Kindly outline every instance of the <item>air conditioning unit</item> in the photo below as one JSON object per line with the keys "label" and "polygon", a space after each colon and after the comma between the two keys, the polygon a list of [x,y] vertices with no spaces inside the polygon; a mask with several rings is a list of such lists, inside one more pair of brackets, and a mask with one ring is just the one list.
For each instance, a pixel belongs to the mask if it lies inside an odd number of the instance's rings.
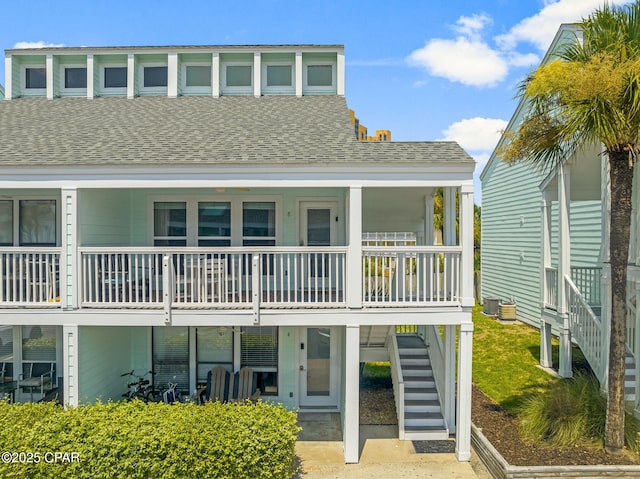
{"label": "air conditioning unit", "polygon": [[498,298],[485,298],[483,304],[484,308],[483,310],[484,314],[491,316],[498,316],[500,299]]}

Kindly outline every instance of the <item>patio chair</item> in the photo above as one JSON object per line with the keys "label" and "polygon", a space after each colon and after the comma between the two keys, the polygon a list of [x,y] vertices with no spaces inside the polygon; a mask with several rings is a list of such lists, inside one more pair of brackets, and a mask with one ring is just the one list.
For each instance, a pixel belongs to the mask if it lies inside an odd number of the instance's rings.
{"label": "patio chair", "polygon": [[23,373],[18,376],[17,387],[23,391],[29,390],[30,396],[30,401],[33,402],[34,395],[34,391],[38,391],[43,399],[46,391],[47,392],[51,391],[55,386],[54,382],[55,376],[55,362],[43,363],[32,363],[27,364]]}
{"label": "patio chair", "polygon": [[233,376],[237,376],[237,389],[229,389],[234,391],[233,398],[234,401],[244,401],[246,400],[255,401],[260,397],[261,393],[260,389],[257,389],[257,383],[253,369],[249,367],[243,367]]}
{"label": "patio chair", "polygon": [[229,391],[233,391],[233,374],[230,374],[223,366],[217,366],[208,372],[207,377],[207,386],[203,392],[204,396],[202,399],[207,400],[224,402],[228,400],[230,395]]}

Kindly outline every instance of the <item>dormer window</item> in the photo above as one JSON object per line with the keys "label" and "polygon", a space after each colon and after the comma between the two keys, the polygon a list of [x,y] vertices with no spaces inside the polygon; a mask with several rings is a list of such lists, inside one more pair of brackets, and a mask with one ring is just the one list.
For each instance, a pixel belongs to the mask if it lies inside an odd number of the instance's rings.
{"label": "dormer window", "polygon": [[309,65],[307,68],[307,85],[311,87],[331,87],[333,84],[333,66],[329,64],[330,65]]}
{"label": "dormer window", "polygon": [[30,89],[46,89],[46,67],[26,67],[25,70],[25,88]]}
{"label": "dormer window", "polygon": [[226,81],[225,83],[227,87],[252,87],[252,65],[228,65],[225,70],[226,74]]}
{"label": "dormer window", "polygon": [[105,67],[103,70],[103,88],[127,88],[127,66],[114,66],[112,67]]}
{"label": "dormer window", "polygon": [[291,87],[293,83],[292,70],[293,72],[292,65],[267,65],[266,72],[266,87]]}
{"label": "dormer window", "polygon": [[187,65],[185,69],[185,87],[211,87],[211,65]]}
{"label": "dormer window", "polygon": [[87,85],[87,71],[86,67],[64,67],[64,89],[86,89]]}
{"label": "dormer window", "polygon": [[144,88],[150,88],[167,87],[168,81],[168,70],[167,66],[147,66],[143,68],[143,84]]}

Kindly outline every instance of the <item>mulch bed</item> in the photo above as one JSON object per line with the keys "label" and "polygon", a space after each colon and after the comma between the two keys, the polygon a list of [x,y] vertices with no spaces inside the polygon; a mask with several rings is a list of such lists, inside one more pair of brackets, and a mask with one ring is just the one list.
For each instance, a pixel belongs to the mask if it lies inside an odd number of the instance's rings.
{"label": "mulch bed", "polygon": [[500,453],[509,464],[516,466],[546,466],[569,465],[635,465],[640,464],[640,459],[626,452],[619,456],[608,454],[604,449],[595,447],[550,447],[525,441],[520,437],[518,419],[504,411],[500,406],[485,395],[477,386],[473,385],[472,400],[472,422],[481,429],[483,434]]}

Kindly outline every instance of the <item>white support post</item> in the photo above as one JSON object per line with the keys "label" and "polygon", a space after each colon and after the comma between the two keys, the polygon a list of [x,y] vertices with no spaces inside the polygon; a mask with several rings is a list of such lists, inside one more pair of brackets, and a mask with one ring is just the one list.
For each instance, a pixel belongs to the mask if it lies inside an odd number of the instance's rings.
{"label": "white support post", "polygon": [[541,320],[540,333],[540,366],[546,368],[553,368],[552,355],[552,328],[551,324]]}
{"label": "white support post", "polygon": [[79,385],[78,370],[79,359],[78,356],[78,325],[64,325],[62,329],[63,331],[63,343],[62,347],[63,351],[62,373],[64,390],[64,404],[70,406],[77,407],[79,402],[79,396],[78,389]]}
{"label": "white support post", "polygon": [[261,256],[255,253],[252,257],[252,299],[253,309],[252,313],[254,325],[260,325],[261,293]]}
{"label": "white support post", "polygon": [[254,97],[261,97],[261,52],[255,52],[254,55],[253,79],[254,81]]}
{"label": "white support post", "polygon": [[458,358],[458,387],[457,396],[458,400],[456,430],[456,458],[460,461],[469,461],[471,456],[471,426],[472,368],[473,324],[470,317],[468,322],[464,322],[460,324],[459,335]]}
{"label": "white support post", "polygon": [[216,98],[220,96],[220,56],[218,52],[214,52],[212,55],[212,76],[211,80],[212,90],[212,96]]}
{"label": "white support post", "polygon": [[362,275],[362,186],[350,186],[348,194],[348,248],[347,291],[347,304],[349,308],[356,309],[362,308],[362,286],[363,282]]}
{"label": "white support post", "polygon": [[54,99],[54,59],[52,54],[46,54],[46,95],[47,99]]}
{"label": "white support post", "polygon": [[567,290],[565,286],[565,276],[570,276],[570,266],[571,262],[570,253],[570,181],[569,168],[564,164],[558,171],[558,276],[557,292],[558,296],[558,314],[564,320],[560,333],[559,376],[567,378],[572,376],[571,338],[569,318]]}
{"label": "white support post", "polygon": [[135,64],[135,55],[131,53],[128,54],[127,69],[127,98],[132,99],[134,98],[137,90],[135,82],[136,77],[135,70],[136,65]]}
{"label": "white support post", "polygon": [[61,300],[63,309],[77,309],[79,305],[79,287],[80,267],[78,259],[77,229],[77,190],[74,188],[66,188],[61,191],[63,227],[61,238],[62,248],[59,269],[59,279]]}
{"label": "white support post", "polygon": [[542,229],[541,233],[542,266],[540,276],[540,283],[542,286],[540,293],[541,309],[544,309],[545,303],[546,292],[548,288],[546,277],[546,268],[551,267],[551,237],[550,233],[551,215],[550,201],[547,193],[544,193],[541,203],[541,224]]}
{"label": "white support post", "polygon": [[167,70],[167,97],[174,98],[178,96],[178,56],[177,52],[172,52],[168,54],[167,63],[168,61]]}
{"label": "white support post", "polygon": [[87,99],[93,99],[95,95],[94,86],[94,54],[88,54],[86,62],[87,72]]}
{"label": "white support post", "polygon": [[359,391],[360,333],[359,325],[346,325],[345,353],[345,371],[343,385],[345,389],[344,396],[344,432],[343,434],[345,463],[358,463],[359,459]]}
{"label": "white support post", "polygon": [[[462,185],[460,191],[460,219],[459,223],[460,237],[460,244],[462,248],[461,267],[460,277],[461,285],[461,289],[460,294],[462,307],[471,307],[475,306],[474,289],[474,200],[473,183]],[[453,240],[455,245],[455,221],[453,221]],[[453,195],[453,200],[454,214],[453,218],[455,218],[455,195]]]}
{"label": "white support post", "polygon": [[445,391],[443,391],[444,405],[444,420],[450,432],[455,428],[456,420],[455,413],[456,409],[455,404],[456,361],[456,325],[448,325],[444,327],[445,336],[444,341],[444,353],[445,375],[444,386],[445,384]]}
{"label": "white support post", "polygon": [[295,93],[297,97],[302,97],[303,76],[302,51],[296,51],[295,56]]}
{"label": "white support post", "polygon": [[5,57],[5,99],[12,99],[13,95],[13,76],[12,61],[12,57],[9,53]]}
{"label": "white support post", "polygon": [[456,196],[457,188],[453,187],[445,187],[443,194],[443,245],[456,245]]}
{"label": "white support post", "polygon": [[173,263],[171,255],[163,255],[162,265],[163,275],[162,274],[163,292],[164,316],[165,324],[171,324],[172,318],[172,309],[173,295],[175,288],[173,273]]}
{"label": "white support post", "polygon": [[336,72],[337,88],[337,95],[344,96],[345,94],[345,57],[344,52],[337,52],[337,68]]}

